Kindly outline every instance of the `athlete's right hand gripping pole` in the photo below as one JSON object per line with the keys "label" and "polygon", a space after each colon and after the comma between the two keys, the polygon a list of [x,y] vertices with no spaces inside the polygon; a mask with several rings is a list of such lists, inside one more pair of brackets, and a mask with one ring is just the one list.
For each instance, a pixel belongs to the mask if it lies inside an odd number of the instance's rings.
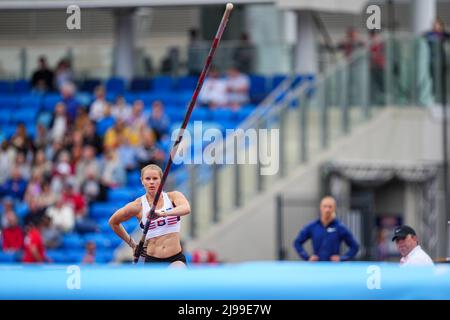
{"label": "athlete's right hand gripping pole", "polygon": [[212,44],[204,66],[198,80],[197,85],[189,103],[187,111],[177,137],[172,147],[168,161],[163,173],[160,184],[155,195],[150,211],[148,214],[146,223],[143,232],[143,234],[137,247],[134,253],[134,263],[138,262],[141,252],[143,248],[147,232],[148,232],[151,220],[155,218],[155,210],[161,193],[171,166],[173,157],[175,156],[190,118],[192,112],[195,106],[197,98],[202,87],[205,78],[209,70],[214,55],[226,26],[233,7],[232,3],[228,3],[221,21],[217,32]]}

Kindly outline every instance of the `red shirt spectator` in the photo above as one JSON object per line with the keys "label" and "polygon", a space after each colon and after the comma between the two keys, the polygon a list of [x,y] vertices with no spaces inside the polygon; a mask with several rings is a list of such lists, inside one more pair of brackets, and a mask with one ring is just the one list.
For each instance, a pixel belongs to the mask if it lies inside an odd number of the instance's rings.
{"label": "red shirt spectator", "polygon": [[6,251],[18,251],[22,249],[24,244],[23,233],[22,229],[18,226],[14,226],[6,228],[5,228],[2,233],[3,237],[3,250]]}
{"label": "red shirt spectator", "polygon": [[17,251],[23,249],[23,234],[22,230],[19,225],[17,217],[13,209],[13,204],[10,199],[4,199],[4,219],[5,217],[4,228],[2,233],[3,251]]}
{"label": "red shirt spectator", "polygon": [[27,234],[25,239],[24,246],[24,251],[23,262],[27,263],[38,262],[43,262],[45,255],[45,248],[40,231],[36,227],[32,227]]}
{"label": "red shirt spectator", "polygon": [[83,196],[79,193],[74,190],[74,187],[73,182],[66,182],[64,189],[63,195],[63,199],[65,203],[71,205],[74,210],[76,216],[84,216],[86,212],[86,202]]}

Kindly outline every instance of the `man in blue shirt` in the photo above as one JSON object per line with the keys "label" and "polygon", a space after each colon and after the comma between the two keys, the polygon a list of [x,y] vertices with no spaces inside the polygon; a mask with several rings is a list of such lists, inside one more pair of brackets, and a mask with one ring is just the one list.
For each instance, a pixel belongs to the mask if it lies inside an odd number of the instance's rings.
{"label": "man in blue shirt", "polygon": [[[300,257],[307,261],[346,261],[352,259],[359,250],[359,246],[351,233],[335,216],[336,203],[333,197],[328,196],[323,198],[320,204],[320,218],[307,225],[298,235],[294,242],[294,246]],[[308,239],[312,239],[313,250],[313,254],[309,255],[303,247],[303,245]],[[343,240],[350,249],[343,255],[339,254],[340,245]]]}

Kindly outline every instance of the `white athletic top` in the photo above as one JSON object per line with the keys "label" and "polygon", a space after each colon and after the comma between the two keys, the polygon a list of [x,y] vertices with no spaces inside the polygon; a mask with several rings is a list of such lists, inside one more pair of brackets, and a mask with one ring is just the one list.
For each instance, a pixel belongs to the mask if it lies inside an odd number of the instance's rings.
{"label": "white athletic top", "polygon": [[[170,216],[166,217],[161,217],[155,220],[151,221],[149,229],[146,236],[146,240],[159,236],[180,231],[180,227],[181,225],[179,216]],[[145,225],[147,219],[146,213],[148,213],[151,207],[147,199],[145,194],[141,196],[142,210],[142,216],[140,225],[143,230]],[[168,211],[174,208],[174,207],[166,192],[161,192],[164,202],[163,206],[160,210]]]}
{"label": "white athletic top", "polygon": [[418,245],[405,257],[402,257],[400,261],[401,266],[419,265],[422,266],[430,266],[434,265],[432,260],[426,252]]}

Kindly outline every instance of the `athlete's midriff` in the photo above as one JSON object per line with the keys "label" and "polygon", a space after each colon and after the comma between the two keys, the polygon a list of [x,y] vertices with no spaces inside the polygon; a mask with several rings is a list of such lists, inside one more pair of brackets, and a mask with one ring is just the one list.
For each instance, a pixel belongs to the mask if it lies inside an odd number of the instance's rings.
{"label": "athlete's midriff", "polygon": [[158,258],[167,258],[179,253],[183,249],[181,249],[179,233],[175,232],[176,233],[171,233],[149,239],[147,245],[147,255]]}

